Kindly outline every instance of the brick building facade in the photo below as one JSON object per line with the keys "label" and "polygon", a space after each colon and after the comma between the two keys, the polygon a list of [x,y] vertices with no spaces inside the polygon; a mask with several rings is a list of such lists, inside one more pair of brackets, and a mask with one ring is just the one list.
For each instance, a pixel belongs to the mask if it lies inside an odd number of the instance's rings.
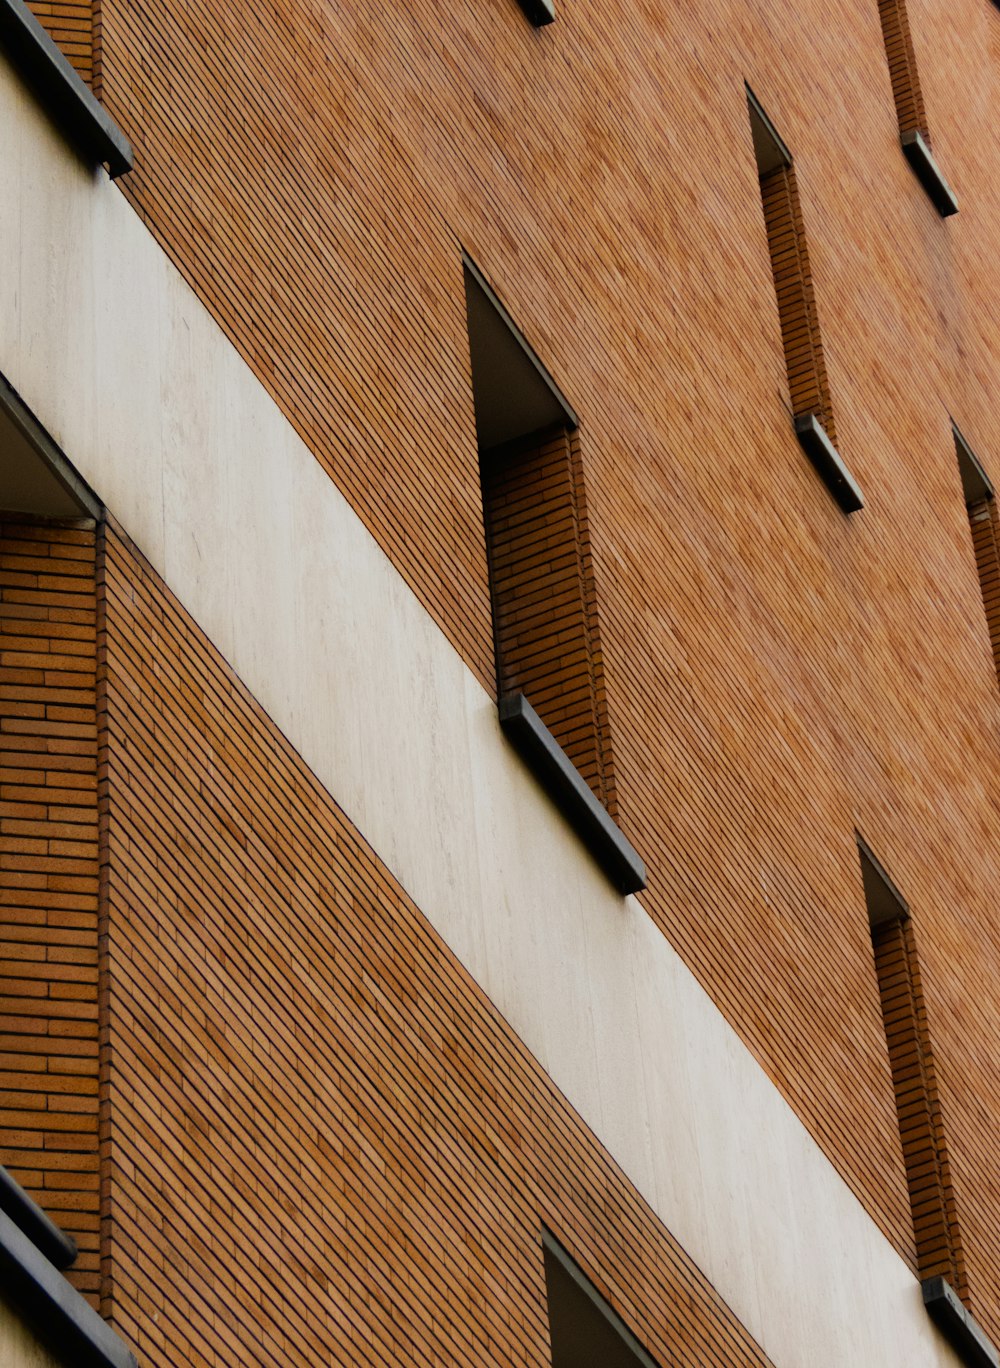
{"label": "brick building facade", "polygon": [[991,392],[1000,364],[1000,145],[989,121],[1000,15],[991,3],[645,7],[532,3],[171,5],[155,0],[0,1],[0,617],[1,1252],[5,1363],[158,1365],[503,1364],[919,1368],[995,1362],[1000,1336],[1000,935],[1000,611],[995,499],[1000,427]]}

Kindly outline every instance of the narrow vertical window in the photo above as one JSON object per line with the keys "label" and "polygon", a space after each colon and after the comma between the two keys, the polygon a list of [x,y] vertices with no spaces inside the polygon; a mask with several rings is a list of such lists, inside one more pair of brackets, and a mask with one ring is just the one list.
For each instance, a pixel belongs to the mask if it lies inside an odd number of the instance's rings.
{"label": "narrow vertical window", "polygon": [[953,431],[963,492],[966,504],[980,586],[995,668],[1000,679],[1000,533],[993,487],[977,457],[954,423]]}
{"label": "narrow vertical window", "polygon": [[800,443],[845,512],[853,512],[864,506],[861,493],[836,450],[836,428],[824,357],[805,230],[791,153],[749,88],[747,92],[752,137],[779,316],[795,430]]}
{"label": "narrow vertical window", "polygon": [[879,12],[902,148],[915,173],[940,214],[944,218],[958,211],[958,203],[931,152],[931,142],[906,8],[905,0],[879,0]]}
{"label": "narrow vertical window", "polygon": [[873,854],[859,837],[858,843],[895,1104],[913,1222],[917,1270],[922,1281],[941,1277],[963,1301],[968,1294],[962,1244],[950,1170],[913,925],[907,905]]}
{"label": "narrow vertical window", "polygon": [[516,442],[485,450],[481,456],[481,475],[491,583],[499,698],[523,692],[600,801],[608,805],[611,794],[597,690],[593,615],[588,610],[589,591],[582,547],[582,491],[577,458],[577,434],[560,424]]}
{"label": "narrow vertical window", "polygon": [[473,390],[493,622],[498,703],[503,727],[556,797],[623,891],[637,891],[646,881],[641,861],[615,826],[617,808],[577,417],[476,267],[466,259],[465,277]]}

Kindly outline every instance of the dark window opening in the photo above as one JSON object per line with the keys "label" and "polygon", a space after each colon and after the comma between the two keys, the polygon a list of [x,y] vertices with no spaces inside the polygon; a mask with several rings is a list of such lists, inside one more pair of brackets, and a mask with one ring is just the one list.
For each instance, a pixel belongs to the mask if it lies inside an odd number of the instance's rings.
{"label": "dark window opening", "polygon": [[615,824],[618,814],[578,422],[572,408],[477,268],[466,258],[465,274],[472,380],[493,625],[498,707],[502,726],[619,888],[625,892],[638,891],[646,882],[642,862]]}
{"label": "dark window opening", "polygon": [[553,1368],[657,1368],[656,1364],[574,1261],[549,1233],[543,1233],[544,1259]]}
{"label": "dark window opening", "polygon": [[826,369],[807,243],[792,155],[752,92],[747,88],[749,115],[788,380],[790,400],[797,439],[843,510],[849,513],[863,508],[863,496],[836,449],[836,428]]}
{"label": "dark window opening", "polygon": [[858,837],[858,844],[895,1104],[913,1223],[917,1271],[922,1280],[942,1276],[964,1302],[968,1296],[965,1263],[951,1174],[913,924],[906,902],[867,845]]}
{"label": "dark window opening", "polygon": [[906,8],[905,0],[880,0],[879,12],[899,130],[902,150],[929,197],[943,218],[958,211],[958,203],[933,156],[929,131]]}
{"label": "dark window opening", "polygon": [[1000,532],[993,486],[975,454],[954,423],[953,432],[963,492],[965,500],[987,628],[996,672],[1000,680]]}

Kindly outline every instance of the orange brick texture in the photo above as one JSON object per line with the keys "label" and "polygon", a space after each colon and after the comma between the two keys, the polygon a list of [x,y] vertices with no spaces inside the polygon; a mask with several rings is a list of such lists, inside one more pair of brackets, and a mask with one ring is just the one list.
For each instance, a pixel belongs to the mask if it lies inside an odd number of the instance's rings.
{"label": "orange brick texture", "polygon": [[1000,679],[1000,530],[995,499],[984,499],[968,506],[968,513],[987,626],[994,662]]}
{"label": "orange brick texture", "polygon": [[930,139],[905,0],[879,0],[879,12],[900,133],[918,129],[929,143]]}
{"label": "orange brick texture", "polygon": [[760,177],[761,194],[787,370],[791,405],[794,415],[813,413],[818,417],[831,441],[836,445],[836,432],[822,345],[813,279],[794,166],[781,166]]}
{"label": "orange brick texture", "polygon": [[94,532],[9,523],[0,525],[0,933],[3,960],[0,993],[0,1160],[61,1226],[76,1239],[80,1254],[70,1277],[78,1288],[96,1298],[99,1286],[98,1086],[98,842]]}
{"label": "orange brick texture", "polygon": [[[564,393],[573,396],[586,438],[587,514],[620,821],[650,872],[642,903],[912,1269],[918,1260],[853,831],[879,850],[921,926],[921,968],[974,1310],[1000,1340],[1000,1017],[986,985],[1000,981],[994,890],[1000,886],[1000,753],[995,675],[951,440],[950,414],[996,474],[1000,419],[993,397],[1000,368],[1000,224],[994,143],[983,131],[994,100],[994,12],[977,0],[910,8],[923,105],[963,211],[943,224],[905,162],[876,7],[831,8],[820,0],[685,6],[561,5],[557,22],[537,32],[512,0],[456,6],[281,0],[274,6],[102,0],[102,97],[137,149],[137,171],[120,183],[132,204],[485,688],[495,687],[489,592],[460,249],[477,260]],[[792,148],[839,441],[867,498],[863,513],[845,519],[798,447],[788,421],[788,381],[744,93],[748,81]]]}
{"label": "orange brick texture", "polygon": [[944,1276],[959,1295],[968,1300],[964,1256],[933,1058],[933,1050],[921,984],[914,930],[910,918],[892,919],[873,930],[875,959],[914,1226],[918,1269],[922,1278]]}
{"label": "orange brick texture", "polygon": [[95,62],[95,8],[101,0],[27,0],[28,6],[68,57],[75,70],[89,83],[93,83]]}
{"label": "orange brick texture", "polygon": [[481,455],[485,523],[491,585],[499,695],[522,691],[602,802],[614,807],[613,774],[609,727],[602,690],[599,630],[588,540],[579,435],[560,429]]}
{"label": "orange brick texture", "polygon": [[124,539],[111,532],[101,570],[106,629],[101,646],[109,812],[107,882],[109,1095],[104,1309],[148,1368],[217,1365],[550,1364],[540,1227],[552,1228],[663,1367],[734,1368],[767,1363],[518,1040],[160,582]]}

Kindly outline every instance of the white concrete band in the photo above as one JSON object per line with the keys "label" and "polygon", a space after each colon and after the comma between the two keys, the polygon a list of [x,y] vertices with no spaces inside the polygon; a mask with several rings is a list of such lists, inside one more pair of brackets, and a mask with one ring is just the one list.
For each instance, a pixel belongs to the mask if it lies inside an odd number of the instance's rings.
{"label": "white concrete band", "polygon": [[7,181],[0,205],[0,367],[490,997],[778,1368],[941,1368],[958,1363],[923,1311],[918,1284],[728,1024],[635,901],[617,898],[500,734],[494,705],[108,178],[82,170],[6,65],[0,62],[0,159]]}

